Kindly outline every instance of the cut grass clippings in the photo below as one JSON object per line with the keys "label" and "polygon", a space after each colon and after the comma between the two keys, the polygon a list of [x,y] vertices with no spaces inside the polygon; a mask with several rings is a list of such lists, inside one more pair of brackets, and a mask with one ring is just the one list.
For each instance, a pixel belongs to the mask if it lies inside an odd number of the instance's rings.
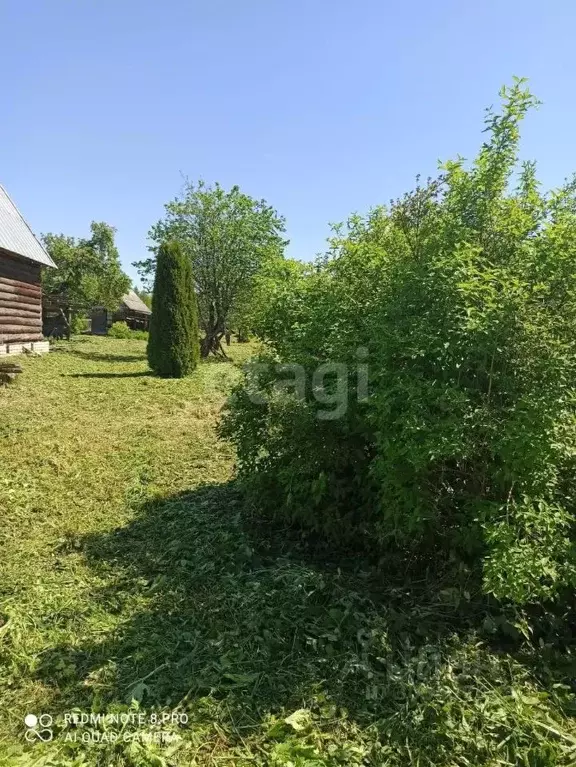
{"label": "cut grass clippings", "polygon": [[[233,479],[233,453],[214,433],[219,411],[251,347],[235,343],[232,363],[204,363],[186,380],[161,380],[148,374],[143,341],[79,337],[39,359],[22,358],[24,372],[13,386],[0,390],[0,543],[0,765],[116,766],[170,765],[292,765],[296,767],[333,767],[337,765],[570,765],[576,763],[571,647],[552,663],[545,650],[517,641],[495,647],[483,616],[464,593],[383,578],[359,556],[314,553],[295,531],[275,530],[245,509]],[[52,739],[44,744],[23,724],[25,715],[50,714]],[[91,723],[70,723],[73,714],[100,715]]]}

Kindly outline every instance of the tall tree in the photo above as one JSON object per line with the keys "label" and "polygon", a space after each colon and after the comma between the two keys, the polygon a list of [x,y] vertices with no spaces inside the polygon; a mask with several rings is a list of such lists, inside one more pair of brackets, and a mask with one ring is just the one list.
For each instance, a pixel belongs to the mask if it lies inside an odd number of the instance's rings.
{"label": "tall tree", "polygon": [[159,247],[153,293],[153,302],[155,309],[151,317],[150,330],[147,352],[150,367],[159,375],[163,377],[181,378],[192,372],[197,365],[200,355],[197,306],[190,259],[186,256],[178,242],[166,242]]}
{"label": "tall tree", "polygon": [[43,270],[43,290],[46,295],[63,297],[78,313],[88,312],[94,305],[101,305],[112,310],[117,308],[123,295],[130,289],[131,280],[122,270],[119,255],[114,239],[116,229],[103,222],[91,222],[91,237],[86,239],[78,239],[60,234],[47,233],[41,236],[44,246],[58,267],[58,270]]}
{"label": "tall tree", "polygon": [[206,357],[211,353],[225,355],[221,343],[232,314],[240,301],[244,302],[264,264],[281,256],[286,242],[280,234],[285,231],[284,219],[263,200],[256,200],[240,191],[238,185],[227,191],[218,184],[211,186],[201,181],[196,184],[187,181],[182,195],[166,205],[166,216],[150,230],[152,258],[135,264],[144,278],[150,278],[156,267],[156,255],[160,244],[166,240],[175,240],[181,243],[184,252],[191,261],[197,294],[201,325],[205,334],[201,346],[202,356]]}

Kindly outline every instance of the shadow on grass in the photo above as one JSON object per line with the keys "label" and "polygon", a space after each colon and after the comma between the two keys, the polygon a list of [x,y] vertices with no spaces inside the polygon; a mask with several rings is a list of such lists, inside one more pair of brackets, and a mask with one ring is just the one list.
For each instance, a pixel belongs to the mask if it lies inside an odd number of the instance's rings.
{"label": "shadow on grass", "polygon": [[92,340],[91,336],[86,335],[81,337],[76,336],[71,339],[55,339],[52,337],[48,338],[50,345],[50,353],[71,353],[79,345],[88,343]]}
{"label": "shadow on grass", "polygon": [[[320,550],[307,556],[297,539],[280,530],[258,531],[257,524],[246,524],[240,496],[233,483],[203,487],[165,500],[147,503],[133,523],[108,533],[92,534],[70,545],[70,551],[82,550],[91,567],[109,584],[94,597],[106,611],[131,615],[112,635],[79,647],[58,647],[44,654],[40,676],[54,686],[63,709],[89,704],[92,693],[84,681],[91,678],[101,701],[129,701],[136,686],[147,704],[168,707],[182,700],[214,694],[224,698],[244,727],[260,719],[264,710],[301,705],[325,684],[332,697],[358,717],[366,703],[365,693],[369,680],[362,668],[362,659],[375,639],[369,633],[381,631],[394,651],[402,645],[415,620],[420,630],[414,634],[424,641],[429,633],[449,632],[450,607],[444,608],[441,627],[427,623],[438,619],[400,584],[382,586],[372,568],[365,569],[355,553],[322,563]],[[376,605],[379,589],[387,604]],[[134,613],[129,606],[135,603],[143,603]],[[377,651],[387,654],[384,645]],[[66,545],[59,554],[67,555]]]}
{"label": "shadow on grass", "polygon": [[68,354],[92,361],[101,362],[120,362],[125,363],[145,361],[147,359],[146,354],[125,354],[103,353],[92,351],[85,351],[81,349],[77,349],[72,346],[69,348],[58,348],[57,351],[67,352]]}
{"label": "shadow on grass", "polygon": [[74,355],[88,360],[110,362],[138,362],[147,360],[146,354],[110,354],[91,352],[85,352],[81,350],[71,350],[70,353]]}
{"label": "shadow on grass", "polygon": [[[254,732],[262,732],[270,713],[282,716],[303,707],[331,721],[335,717],[362,727],[376,727],[386,742],[401,751],[409,738],[413,755],[442,753],[448,743],[438,722],[453,715],[444,705],[454,689],[465,696],[476,675],[486,672],[490,663],[460,652],[469,632],[482,618],[472,606],[455,605],[424,582],[410,585],[402,572],[395,578],[366,565],[355,552],[343,552],[329,560],[320,546],[314,550],[293,532],[251,523],[234,483],[207,486],[163,500],[147,502],[129,525],[109,532],[95,533],[62,545],[59,557],[81,551],[103,586],[89,595],[96,613],[122,616],[116,627],[44,652],[37,675],[51,690],[50,712],[105,710],[136,698],[148,709],[181,707],[189,712],[194,725],[212,727],[214,723],[238,734],[237,743]],[[420,727],[410,722],[422,710],[439,720]],[[326,706],[335,706],[333,714],[325,714]]]}
{"label": "shadow on grass", "polygon": [[215,356],[211,354],[207,357],[201,358],[201,364],[229,364],[233,363],[233,359],[228,356],[224,357],[220,356]]}
{"label": "shadow on grass", "polygon": [[153,371],[148,370],[146,371],[107,373],[98,372],[92,373],[83,373],[61,374],[63,377],[82,378],[110,379],[121,378],[149,377],[154,375]]}

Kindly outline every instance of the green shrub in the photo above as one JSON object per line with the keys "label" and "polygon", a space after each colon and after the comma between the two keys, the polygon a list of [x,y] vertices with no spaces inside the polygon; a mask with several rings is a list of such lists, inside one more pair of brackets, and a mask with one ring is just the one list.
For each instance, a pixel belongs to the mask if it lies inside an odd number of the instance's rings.
{"label": "green shrub", "polygon": [[147,350],[150,367],[160,376],[180,378],[192,372],[197,365],[200,357],[199,335],[197,305],[190,259],[175,241],[161,244],[158,253],[152,302],[155,308],[151,318],[150,333]]}
{"label": "green shrub", "polygon": [[114,338],[121,339],[144,340],[148,341],[149,335],[148,331],[140,330],[131,330],[126,323],[122,321],[113,323],[108,331],[108,336]]}
{"label": "green shrub", "polygon": [[123,339],[128,339],[133,337],[133,331],[127,326],[126,322],[120,321],[112,324],[108,331],[108,336],[112,338]]}
{"label": "green shrub", "polygon": [[73,315],[71,321],[71,334],[80,334],[86,332],[88,329],[88,318],[84,316],[77,315]]}
{"label": "green shrub", "polygon": [[[366,218],[352,217],[345,230],[336,228],[330,254],[319,262],[314,273],[278,292],[262,332],[274,360],[304,367],[307,385],[304,398],[277,385],[281,375],[273,365],[253,369],[235,392],[220,431],[237,446],[240,477],[255,500],[278,513],[340,538],[354,535],[429,566],[452,559],[482,566],[485,591],[520,603],[552,598],[565,586],[575,584],[574,507],[576,496],[576,180],[548,194],[541,193],[532,163],[522,164],[512,189],[510,183],[516,170],[520,120],[535,102],[520,80],[503,92],[502,114],[487,113],[488,139],[468,170],[461,159],[446,163],[441,175],[385,208],[374,209]],[[345,412],[336,420],[322,420],[312,380],[315,369],[328,362],[345,366],[347,397]],[[370,397],[358,400],[358,349],[367,349]]]}

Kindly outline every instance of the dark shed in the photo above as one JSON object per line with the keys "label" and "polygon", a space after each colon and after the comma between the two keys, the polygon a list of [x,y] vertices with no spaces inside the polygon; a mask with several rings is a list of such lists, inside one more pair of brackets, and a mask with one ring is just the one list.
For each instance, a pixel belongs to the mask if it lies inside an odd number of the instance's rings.
{"label": "dark shed", "polygon": [[137,294],[131,289],[122,299],[121,304],[115,312],[108,311],[103,307],[95,307],[92,312],[91,321],[92,334],[106,335],[111,325],[115,322],[125,322],[132,330],[148,330],[151,311]]}
{"label": "dark shed", "polygon": [[43,340],[42,325],[42,305],[41,272],[42,267],[55,267],[54,263],[37,239],[3,187],[0,185],[0,356],[8,354],[20,354],[25,347],[40,352],[48,351],[48,343]]}

